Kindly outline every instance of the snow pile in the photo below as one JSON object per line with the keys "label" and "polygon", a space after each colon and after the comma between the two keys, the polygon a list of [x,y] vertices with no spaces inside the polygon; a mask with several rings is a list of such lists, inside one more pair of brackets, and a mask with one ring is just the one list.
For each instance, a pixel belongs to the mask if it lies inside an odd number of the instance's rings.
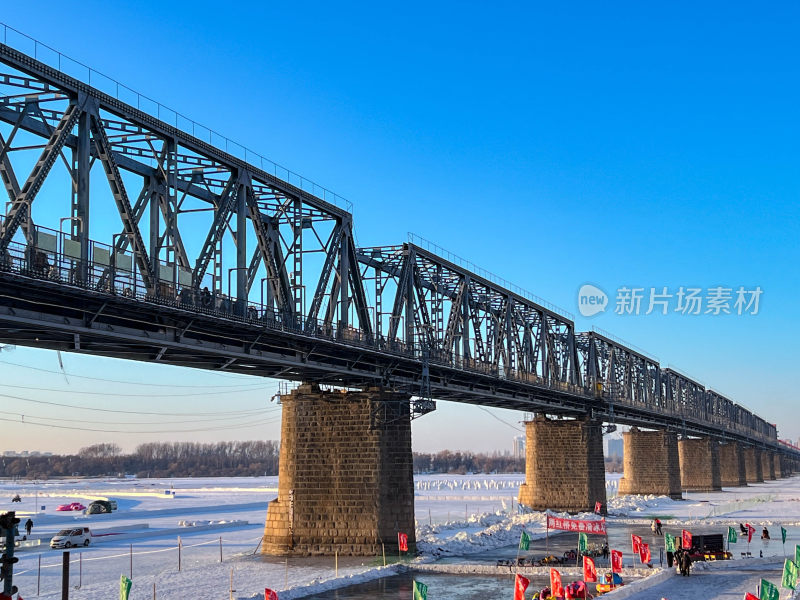
{"label": "snow pile", "polygon": [[[311,595],[367,582],[396,574],[405,569],[400,565],[389,565],[385,567],[375,567],[359,572],[335,578],[323,579],[315,579],[309,583],[290,587],[279,591],[279,600],[293,600]],[[253,594],[249,596],[237,596],[236,600],[264,600],[264,592]]]}
{"label": "snow pile", "polygon": [[[466,555],[491,549],[517,544],[524,529],[534,540],[544,538],[547,533],[545,512],[537,512],[522,514],[510,514],[497,512],[473,515],[464,521],[450,521],[442,524],[426,525],[418,525],[416,530],[417,550],[425,556],[436,557],[446,554],[455,555]],[[577,515],[569,515],[565,513],[550,513],[558,516],[585,519],[593,519],[597,517],[592,513],[581,513]],[[550,531],[549,535],[555,535],[562,532]]]}
{"label": "snow pile", "polygon": [[249,522],[242,520],[178,520],[178,527],[196,527],[214,525],[223,525],[232,526],[247,525]]}

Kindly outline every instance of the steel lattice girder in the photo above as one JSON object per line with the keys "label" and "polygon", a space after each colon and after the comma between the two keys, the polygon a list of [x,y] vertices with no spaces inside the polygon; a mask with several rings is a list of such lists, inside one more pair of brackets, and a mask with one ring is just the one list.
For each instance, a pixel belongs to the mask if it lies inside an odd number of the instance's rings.
{"label": "steel lattice girder", "polygon": [[[358,322],[353,324],[370,335],[369,312],[358,272],[352,236],[352,220],[348,212],[122,102],[7,47],[0,46],[0,61],[18,73],[0,73],[0,87],[7,91],[0,99],[0,120],[14,125],[10,140],[0,140],[0,173],[12,203],[0,234],[0,251],[5,250],[20,225],[27,234],[35,195],[64,148],[77,153],[81,139],[72,130],[81,116],[88,113],[91,127],[90,161],[101,160],[124,226],[114,242],[114,255],[131,250],[143,285],[152,293],[162,293],[157,284],[165,269],[189,271],[198,290],[210,261],[218,254],[223,236],[229,231],[235,244],[247,236],[232,225],[234,215],[244,214],[237,222],[254,231],[258,251],[248,260],[237,260],[237,298],[246,300],[261,264],[266,271],[267,297],[289,318],[307,323],[304,288],[315,289],[314,314],[326,303],[326,319],[349,328],[351,303]],[[198,257],[191,263],[177,222],[187,197],[207,204],[215,216]],[[20,190],[9,156],[14,133],[21,130],[49,139],[35,168]],[[311,267],[303,268],[305,254],[321,252],[336,259],[315,281]],[[120,169],[143,178],[135,203],[131,204]],[[151,242],[146,246],[138,226],[149,207]],[[325,222],[333,223],[339,234],[334,237],[316,229]],[[75,168],[71,174],[76,179],[89,176]],[[214,284],[222,285],[218,271]],[[247,202],[239,203],[240,192]]]}
{"label": "steel lattice girder", "polygon": [[[37,230],[32,218],[35,196],[61,157],[72,178],[72,239],[80,242],[84,258],[89,244],[88,181],[92,164],[99,160],[124,227],[110,244],[111,265],[130,248],[147,295],[122,300],[81,260],[82,275],[65,287],[58,279],[31,278],[30,267],[0,275],[8,291],[17,290],[0,304],[0,331],[5,339],[45,347],[246,372],[293,379],[304,378],[357,386],[387,384],[419,390],[422,354],[430,358],[430,386],[438,398],[558,414],[606,416],[616,407],[618,422],[654,426],[682,427],[686,431],[773,443],[776,428],[744,408],[635,351],[598,334],[575,334],[573,321],[414,244],[356,250],[351,214],[215,147],[6,46],[0,45],[0,62],[15,72],[0,72],[0,120],[11,127],[5,138],[0,137],[0,176],[11,202],[0,228],[0,247],[6,254],[13,243],[17,266],[29,260],[18,248],[36,249]],[[227,312],[219,323],[211,310],[160,297],[163,268],[191,270],[195,292],[228,232],[236,249],[236,300],[244,305],[262,267],[266,273],[266,308],[280,317],[265,324],[247,314]],[[11,154],[20,131],[42,138],[40,158],[21,186]],[[185,246],[192,232],[180,231],[179,215],[200,210],[214,214],[194,265]],[[131,204],[122,172],[141,177],[135,201]],[[375,280],[375,315],[371,316],[364,284],[365,280]],[[142,238],[139,225],[149,213],[150,244]],[[250,258],[246,253],[247,228],[258,242]],[[323,254],[316,270],[302,259],[309,253]],[[126,322],[152,322],[154,329],[125,328]],[[201,203],[206,208],[186,209],[189,200]],[[25,234],[22,242],[12,242],[19,228]],[[350,306],[358,324],[350,323]]]}

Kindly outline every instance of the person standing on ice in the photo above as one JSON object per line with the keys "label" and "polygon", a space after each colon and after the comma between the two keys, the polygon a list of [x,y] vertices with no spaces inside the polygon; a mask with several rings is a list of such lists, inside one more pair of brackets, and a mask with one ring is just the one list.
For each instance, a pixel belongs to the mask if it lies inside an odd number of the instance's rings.
{"label": "person standing on ice", "polygon": [[688,577],[690,575],[690,571],[692,562],[688,551],[683,551],[681,558],[681,574]]}
{"label": "person standing on ice", "polygon": [[663,535],[662,530],[662,524],[660,520],[661,519],[655,518],[654,521],[656,529],[655,533],[658,535]]}
{"label": "person standing on ice", "polygon": [[28,518],[25,524],[25,529],[27,533],[27,537],[30,537],[32,528],[33,526],[33,521],[29,518]]}

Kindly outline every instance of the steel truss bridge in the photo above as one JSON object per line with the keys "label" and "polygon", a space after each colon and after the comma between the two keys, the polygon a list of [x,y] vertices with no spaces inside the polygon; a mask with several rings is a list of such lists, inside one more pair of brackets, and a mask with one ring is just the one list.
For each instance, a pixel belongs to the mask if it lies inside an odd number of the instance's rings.
{"label": "steel truss bridge", "polygon": [[[577,333],[571,319],[520,291],[513,290],[418,243],[360,249],[355,242],[352,214],[325,190],[292,183],[268,167],[248,161],[177,126],[167,122],[5,44],[0,44],[0,177],[9,199],[0,224],[0,340],[14,344],[350,387],[390,386],[423,397],[566,416],[588,415],[616,423],[669,428],[691,435],[709,435],[794,452],[778,443],[775,426],[703,385],[596,331]],[[119,217],[117,229],[108,229],[114,215]]]}

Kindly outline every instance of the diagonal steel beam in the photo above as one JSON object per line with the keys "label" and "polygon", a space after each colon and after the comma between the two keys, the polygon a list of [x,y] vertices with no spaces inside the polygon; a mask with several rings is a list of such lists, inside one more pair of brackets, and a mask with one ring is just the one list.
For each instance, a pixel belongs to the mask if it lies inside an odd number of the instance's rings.
{"label": "diagonal steel beam", "polygon": [[79,105],[75,103],[70,103],[57,127],[52,133],[37,162],[8,211],[0,236],[0,254],[5,253],[11,240],[19,227],[28,217],[30,213],[30,207],[65,143],[68,136],[75,125],[86,101],[84,96]]}
{"label": "diagonal steel beam", "polygon": [[[342,241],[342,226],[338,222],[332,233],[326,256],[312,301],[310,306],[306,323],[306,331],[311,331],[316,327],[319,311],[322,305],[336,258],[339,254]],[[335,303],[335,298],[331,297],[330,302]]]}
{"label": "diagonal steel beam", "polygon": [[372,339],[373,333],[372,324],[369,311],[364,284],[359,267],[354,239],[352,233],[352,222],[350,222],[347,228],[347,232],[345,238],[346,251],[349,256],[349,279],[360,327],[368,340]]}
{"label": "diagonal steel beam", "polygon": [[280,312],[290,318],[294,316],[294,306],[291,300],[291,288],[284,264],[280,240],[276,226],[270,218],[263,215],[255,197],[252,193],[247,193],[246,203],[258,245],[258,254],[254,254],[248,272],[248,276],[251,286],[254,279],[258,264],[255,257],[264,262],[267,275],[268,286]]}
{"label": "diagonal steel beam", "polygon": [[193,286],[198,289],[207,269],[217,243],[221,240],[227,226],[241,186],[238,176],[232,173],[219,199],[215,212],[214,220],[210,228],[197,260],[193,273]]}
{"label": "diagonal steel beam", "polygon": [[104,128],[96,107],[91,110],[90,127],[95,148],[98,157],[101,161],[121,218],[123,223],[123,231],[130,240],[137,265],[145,287],[151,293],[155,291],[155,278],[152,264],[149,259],[147,251],[118,167]]}

